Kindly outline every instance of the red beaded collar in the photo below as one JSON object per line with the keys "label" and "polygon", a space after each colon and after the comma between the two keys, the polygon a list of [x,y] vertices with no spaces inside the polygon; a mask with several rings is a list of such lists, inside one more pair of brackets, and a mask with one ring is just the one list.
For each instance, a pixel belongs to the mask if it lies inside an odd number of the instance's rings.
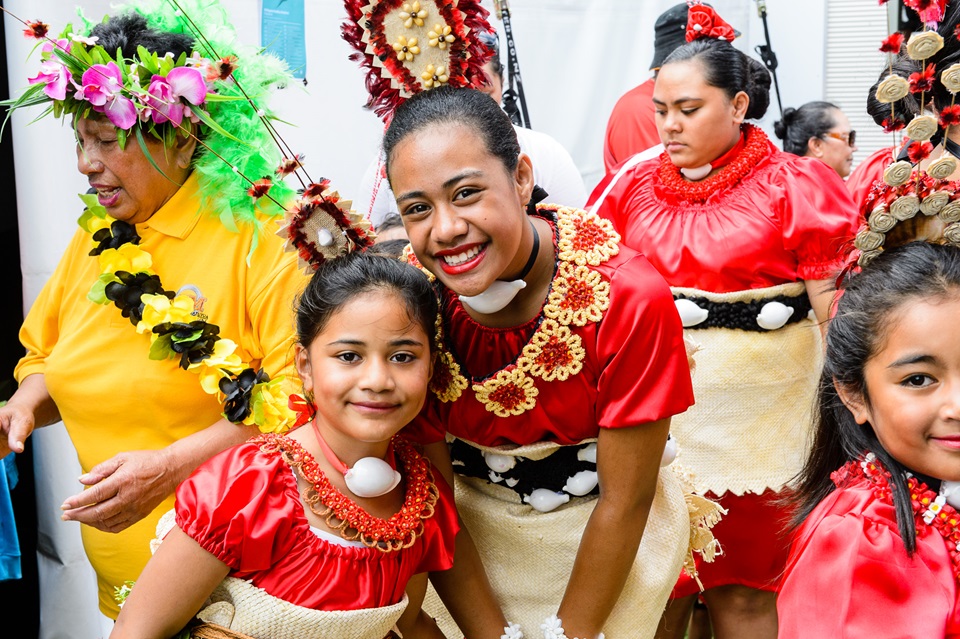
{"label": "red beaded collar", "polygon": [[737,184],[764,158],[770,154],[768,139],[762,130],[752,124],[743,124],[743,146],[736,158],[721,168],[719,172],[712,176],[696,182],[685,179],[677,166],[673,164],[666,152],[660,155],[659,176],[662,183],[682,199],[692,202],[704,202],[713,194]]}
{"label": "red beaded collar", "polygon": [[392,443],[403,468],[402,474],[406,483],[404,506],[387,520],[371,515],[332,485],[311,454],[293,439],[272,433],[258,436],[251,441],[259,445],[261,450],[268,453],[280,453],[286,463],[296,470],[310,486],[303,491],[301,498],[314,513],[323,518],[330,529],[338,531],[344,539],[360,542],[385,552],[395,551],[412,546],[424,530],[423,521],[433,516],[439,496],[428,461],[420,455],[411,443],[402,437],[395,436]]}
{"label": "red beaded collar", "polygon": [[[909,477],[907,482],[918,538],[928,534],[931,528],[935,529],[944,539],[953,567],[954,576],[960,584],[960,514],[940,496],[914,477]],[[850,462],[831,474],[831,479],[838,488],[852,485],[862,481],[868,482],[875,496],[886,504],[893,505],[892,491],[889,482],[890,474],[872,454],[868,454],[861,460]]]}

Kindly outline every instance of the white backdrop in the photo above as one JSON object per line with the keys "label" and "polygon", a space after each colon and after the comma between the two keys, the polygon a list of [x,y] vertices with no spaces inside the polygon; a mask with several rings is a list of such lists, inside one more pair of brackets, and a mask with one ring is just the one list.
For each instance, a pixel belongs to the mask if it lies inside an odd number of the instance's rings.
{"label": "white backdrop", "polygon": [[[653,22],[675,0],[513,0],[509,6],[533,128],[551,134],[569,150],[590,190],[602,176],[602,140],[607,116],[621,94],[647,78],[652,49]],[[344,196],[351,198],[376,150],[382,129],[380,120],[362,108],[365,98],[362,73],[347,57],[352,51],[338,33],[344,11],[339,0],[307,0],[307,86],[292,86],[276,96],[274,104],[282,118],[299,126],[282,130],[294,150],[305,153],[310,175],[329,177]],[[74,228],[81,205],[75,194],[85,191],[85,179],[76,171],[72,137],[61,123],[48,119],[28,125],[34,114],[17,113],[5,134],[13,135],[25,305],[27,310],[53,269]],[[36,467],[41,583],[41,638],[46,639],[98,637],[95,585],[79,544],[78,524],[59,521],[59,503],[80,489],[76,456],[60,424],[37,432],[33,440]],[[771,37],[780,61],[778,72],[785,107],[823,98],[825,0],[772,0],[767,4]],[[27,60],[32,43],[21,36],[22,25],[4,15],[11,94],[17,95],[36,72],[37,59]],[[763,30],[753,0],[714,0],[711,4],[743,34],[735,44],[747,52],[763,41]],[[75,16],[73,3],[62,0],[4,0],[5,7],[24,19],[43,19],[56,32]],[[224,0],[245,42],[259,44],[259,0]],[[110,11],[110,2],[91,0],[83,4],[86,15],[96,20]],[[778,114],[774,97],[769,115],[760,123],[769,133]],[[877,10],[874,0],[864,0],[864,10]],[[492,13],[491,21],[499,30],[502,25]],[[483,0],[493,14],[492,0]]]}

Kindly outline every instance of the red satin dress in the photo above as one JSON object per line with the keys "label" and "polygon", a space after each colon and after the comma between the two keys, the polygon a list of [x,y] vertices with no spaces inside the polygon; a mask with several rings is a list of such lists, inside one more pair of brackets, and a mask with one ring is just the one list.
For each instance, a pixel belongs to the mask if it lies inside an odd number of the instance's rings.
{"label": "red satin dress", "polygon": [[447,569],[452,566],[455,537],[459,527],[451,490],[435,467],[432,474],[440,495],[434,515],[424,521],[424,532],[411,547],[391,553],[368,547],[340,546],[320,538],[312,531],[303,509],[293,469],[275,452],[263,452],[257,444],[248,442],[224,451],[206,462],[178,488],[176,495],[176,523],[184,532],[231,568],[230,576],[248,580],[272,595],[302,607],[328,611],[381,607],[399,603],[409,580],[414,574]]}
{"label": "red satin dress", "polygon": [[869,193],[877,182],[883,180],[884,171],[895,159],[895,153],[899,151],[899,147],[888,147],[877,150],[861,161],[846,179],[846,185],[858,209],[863,205]]}
{"label": "red satin dress", "polygon": [[[647,260],[623,245],[618,255],[592,268],[610,283],[610,305],[599,322],[569,328],[580,337],[586,353],[581,372],[562,381],[536,381],[539,389],[535,407],[519,415],[499,417],[485,408],[468,388],[455,403],[442,403],[432,395],[428,396],[429,418],[416,421],[417,438],[427,442],[441,440],[446,432],[484,446],[527,445],[546,440],[568,446],[598,435],[600,428],[636,427],[683,412],[693,403],[691,380],[682,339],[682,328],[668,287]],[[517,327],[493,328],[481,325],[471,318],[455,295],[446,290],[443,302],[444,328],[458,360],[474,376],[490,375],[513,362],[533,335],[540,317]]]}
{"label": "red satin dress", "polygon": [[[766,152],[740,181],[712,192],[704,202],[690,201],[664,184],[659,173],[660,160],[669,161],[666,155],[636,165],[601,180],[589,199],[588,208],[613,222],[625,244],[641,252],[671,285],[721,293],[768,287],[805,280],[816,280],[834,277],[842,262],[841,254],[857,232],[857,211],[841,178],[829,166],[814,158],[800,157],[780,151],[759,129],[751,126],[749,135],[760,135],[765,140]],[[699,577],[705,588],[736,584],[775,592],[787,557],[789,540],[782,531],[788,516],[775,502],[779,494],[769,488],[760,495],[749,493],[739,496],[727,493],[717,499],[729,513],[712,529],[724,552],[711,563],[698,562]],[[700,592],[695,580],[682,573],[673,597],[682,597]]]}
{"label": "red satin dress", "polygon": [[820,503],[799,529],[787,566],[777,604],[779,619],[779,639],[853,639],[912,638],[935,639],[960,637],[960,601],[948,547],[939,532],[931,526],[919,537],[913,558],[908,555],[898,530],[893,506],[878,499],[865,479],[837,490]]}

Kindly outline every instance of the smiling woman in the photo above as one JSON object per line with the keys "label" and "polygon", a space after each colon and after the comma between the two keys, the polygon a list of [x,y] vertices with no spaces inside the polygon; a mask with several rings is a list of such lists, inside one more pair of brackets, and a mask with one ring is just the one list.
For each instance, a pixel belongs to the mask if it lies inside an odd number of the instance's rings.
{"label": "smiling woman", "polygon": [[[241,50],[222,6],[205,0],[201,8],[196,2],[140,3],[94,25],[70,25],[38,49],[43,59],[29,89],[7,105],[19,109],[43,102],[72,125],[77,142],[77,167],[97,193],[81,195],[86,206],[77,231],[51,277],[29,311],[19,336],[27,352],[16,368],[19,390],[0,411],[0,453],[19,452],[34,429],[62,420],[78,454],[85,491],[63,498],[61,518],[79,523],[84,549],[97,574],[100,609],[108,623],[120,612],[115,594],[138,576],[148,559],[159,516],[173,507],[175,486],[211,455],[258,432],[253,415],[275,401],[282,408],[267,427],[280,427],[286,417],[286,399],[278,390],[284,369],[291,364],[289,302],[303,283],[294,254],[284,252],[281,238],[259,230],[279,208],[266,197],[258,203],[242,185],[242,175],[272,174],[281,157],[256,115],[260,106],[239,98],[238,83],[248,80],[266,88],[289,77],[280,63],[266,54],[252,56],[234,76],[227,59]],[[280,184],[269,195],[282,201],[291,191]],[[192,35],[199,26],[212,37],[195,44]],[[48,27],[37,20],[30,28],[40,38]],[[229,133],[218,122],[232,122]]]}
{"label": "smiling woman", "polygon": [[[656,118],[666,153],[655,159],[627,164],[599,184],[590,199],[593,211],[613,222],[624,243],[645,255],[673,289],[689,339],[701,347],[694,379],[695,407],[674,419],[672,431],[680,447],[679,461],[696,475],[699,489],[722,504],[729,513],[714,529],[725,553],[713,564],[701,566],[699,575],[713,626],[719,636],[777,637],[775,593],[790,542],[780,535],[784,514],[777,504],[778,494],[798,470],[806,449],[806,422],[819,364],[820,334],[816,324],[827,319],[833,292],[832,280],[842,263],[840,250],[856,231],[856,210],[838,174],[821,161],[780,152],[750,119],[762,117],[769,104],[770,75],[764,66],[733,47],[724,21],[705,5],[692,4],[687,17],[687,43],[669,54],[659,71],[654,90]],[[700,585],[682,574],[658,633],[660,637],[681,637]]]}
{"label": "smiling woman", "polygon": [[523,636],[625,638],[651,635],[680,567],[691,566],[691,527],[700,536],[697,550],[713,551],[709,528],[718,515],[709,501],[688,504],[665,448],[671,417],[690,406],[690,378],[679,320],[664,282],[642,256],[622,245],[610,224],[584,211],[536,203],[531,160],[521,151],[509,117],[481,91],[443,87],[415,95],[398,108],[384,137],[387,171],[413,251],[407,256],[431,276],[442,304],[437,337],[439,351],[428,409],[410,430],[427,445],[428,455],[456,478],[458,508],[466,528],[459,536],[453,570],[430,576],[449,613],[436,601],[425,605],[450,637]]}

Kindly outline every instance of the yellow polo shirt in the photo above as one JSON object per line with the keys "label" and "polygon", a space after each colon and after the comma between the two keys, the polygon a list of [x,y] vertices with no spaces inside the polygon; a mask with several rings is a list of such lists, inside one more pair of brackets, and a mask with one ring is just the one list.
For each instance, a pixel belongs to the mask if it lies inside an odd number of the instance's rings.
{"label": "yellow polo shirt", "polygon": [[[93,244],[89,234],[79,229],[26,318],[19,336],[28,353],[14,369],[18,383],[31,374],[42,374],[77,451],[83,472],[120,452],[144,449],[160,449],[219,420],[222,408],[217,398],[202,391],[196,374],[178,368],[178,360],[149,360],[150,336],[138,333],[115,305],[97,305],[85,296],[99,275],[98,258],[87,255]],[[261,365],[272,378],[293,362],[293,303],[307,279],[298,267],[295,253],[284,252],[275,221],[266,221],[252,254],[253,226],[244,224],[236,233],[225,228],[216,217],[201,211],[195,174],[149,220],[136,226],[143,248],[153,256],[153,269],[166,289],[195,296],[195,314],[220,327],[220,336],[238,343],[238,355],[255,369]],[[100,608],[113,618],[120,612],[113,598],[114,588],[137,578],[150,556],[149,546],[159,516],[174,506],[172,493],[150,516],[119,534],[103,533],[89,526],[81,526],[84,548],[98,576]]]}

